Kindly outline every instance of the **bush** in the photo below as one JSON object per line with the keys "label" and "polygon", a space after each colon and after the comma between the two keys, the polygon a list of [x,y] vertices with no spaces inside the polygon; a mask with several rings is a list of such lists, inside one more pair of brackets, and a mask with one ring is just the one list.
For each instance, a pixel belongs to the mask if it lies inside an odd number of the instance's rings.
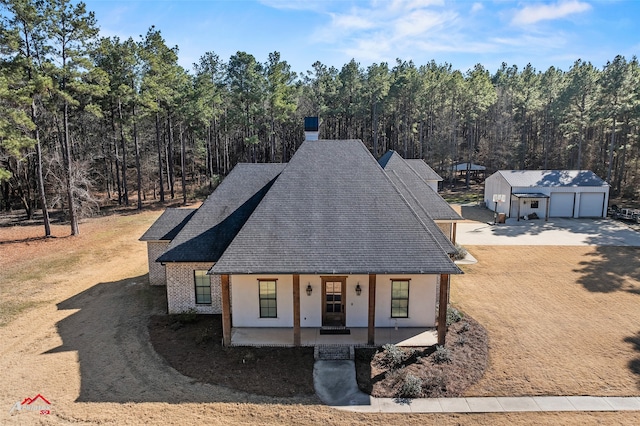
{"label": "bush", "polygon": [[470,326],[468,322],[464,322],[461,326],[459,330],[459,332],[467,332],[470,328]]}
{"label": "bush", "polygon": [[455,251],[453,254],[453,259],[456,260],[461,260],[465,258],[467,256],[468,252],[464,247],[457,243],[455,243]]}
{"label": "bush", "polygon": [[446,383],[446,379],[445,374],[441,371],[437,369],[430,369],[425,372],[425,376],[423,380],[423,390],[424,396],[429,397],[440,397],[444,395],[447,389]]}
{"label": "bush", "polygon": [[401,398],[416,398],[422,396],[422,389],[423,381],[418,377],[408,372],[405,377],[402,386],[399,391],[397,396]]}
{"label": "bush", "polygon": [[384,352],[383,357],[384,363],[391,368],[396,368],[404,362],[407,357],[406,353],[400,348],[395,345],[391,344],[386,344],[382,347]]}
{"label": "bush", "polygon": [[465,336],[458,336],[458,337],[456,341],[456,345],[460,346],[464,346],[468,341],[467,337]]}
{"label": "bush", "polygon": [[451,307],[447,307],[447,325],[451,325],[451,324],[459,322],[464,316],[460,311],[455,308]]}
{"label": "bush", "polygon": [[433,355],[433,360],[435,364],[450,363],[452,360],[452,356],[451,351],[443,346],[438,345],[437,347],[436,345],[436,350]]}

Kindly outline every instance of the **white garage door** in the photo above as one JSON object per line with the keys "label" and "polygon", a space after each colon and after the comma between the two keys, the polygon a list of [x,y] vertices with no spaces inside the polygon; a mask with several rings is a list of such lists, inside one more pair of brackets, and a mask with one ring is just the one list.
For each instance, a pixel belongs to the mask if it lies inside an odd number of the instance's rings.
{"label": "white garage door", "polygon": [[586,193],[584,192],[580,194],[579,217],[603,217],[604,193]]}
{"label": "white garage door", "polygon": [[573,217],[574,193],[551,193],[550,200],[549,217]]}

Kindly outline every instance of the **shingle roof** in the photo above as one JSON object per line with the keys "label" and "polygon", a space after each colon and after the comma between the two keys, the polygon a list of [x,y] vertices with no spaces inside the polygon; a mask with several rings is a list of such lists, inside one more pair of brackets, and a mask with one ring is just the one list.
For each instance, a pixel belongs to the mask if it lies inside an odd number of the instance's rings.
{"label": "shingle roof", "polygon": [[156,260],[160,262],[213,262],[217,261],[264,196],[273,181],[284,168],[285,164],[245,164],[237,165],[202,205],[171,243],[166,252]]}
{"label": "shingle roof", "polygon": [[179,232],[193,215],[196,211],[196,209],[167,208],[162,214],[140,238],[139,241],[170,241],[174,239]]}
{"label": "shingle roof", "polygon": [[423,180],[428,181],[443,181],[443,178],[430,167],[424,160],[420,159],[404,159],[407,163]]}
{"label": "shingle roof", "polygon": [[501,174],[510,185],[514,187],[600,187],[608,186],[608,184],[591,171],[587,170],[501,170],[495,173]]}
{"label": "shingle roof", "polygon": [[[436,220],[450,220],[454,221],[463,219],[446,201],[429,186],[401,156],[394,151],[389,151],[381,158],[385,158],[383,169],[389,174],[389,176],[412,207],[420,214],[425,214],[429,219]],[[426,165],[421,159],[420,161]]]}
{"label": "shingle roof", "polygon": [[302,274],[335,273],[461,273],[459,269],[451,260],[400,194],[389,178],[361,142],[356,140],[334,141],[321,140],[304,142],[210,272],[216,274],[251,273],[298,273]]}

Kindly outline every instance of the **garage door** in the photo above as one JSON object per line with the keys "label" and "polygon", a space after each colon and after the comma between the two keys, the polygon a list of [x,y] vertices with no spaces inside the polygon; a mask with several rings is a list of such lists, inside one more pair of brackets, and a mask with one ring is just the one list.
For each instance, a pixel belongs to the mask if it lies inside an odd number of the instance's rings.
{"label": "garage door", "polygon": [[549,217],[573,217],[574,193],[551,193],[550,198]]}
{"label": "garage door", "polygon": [[579,217],[602,217],[603,213],[604,197],[604,193],[588,193],[582,192],[580,196]]}

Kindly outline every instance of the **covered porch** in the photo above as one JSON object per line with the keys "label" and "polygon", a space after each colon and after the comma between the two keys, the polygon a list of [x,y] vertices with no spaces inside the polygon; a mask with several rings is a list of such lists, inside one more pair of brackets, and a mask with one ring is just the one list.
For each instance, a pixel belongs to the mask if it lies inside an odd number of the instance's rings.
{"label": "covered porch", "polygon": [[[376,298],[377,274],[369,274],[366,287],[365,308],[365,322],[356,326],[345,324],[344,319],[345,291],[347,276],[322,277],[323,287],[327,280],[341,284],[340,302],[343,322],[337,327],[348,333],[322,333],[328,324],[323,320],[323,326],[303,327],[301,323],[301,295],[302,289],[300,275],[294,274],[292,278],[292,323],[271,327],[267,326],[255,327],[251,324],[234,324],[231,313],[230,280],[228,275],[221,275],[221,289],[223,333],[223,345],[228,346],[301,346],[334,345],[375,346],[390,343],[402,346],[426,347],[436,344],[444,345],[446,330],[446,315],[449,293],[449,274],[439,274],[439,288],[436,300],[438,309],[434,328],[429,325],[421,326],[417,324],[402,327],[376,324]],[[364,292],[357,281],[356,289],[357,297]],[[323,302],[327,299],[327,290],[323,288],[322,295]],[[312,291],[307,290],[307,297],[311,296]],[[324,311],[328,302],[322,304]]]}
{"label": "covered porch", "polygon": [[[389,343],[406,347],[426,347],[438,344],[437,328],[375,328],[375,337],[373,345],[368,343],[368,327],[348,328],[349,334],[321,334],[321,328],[314,327],[300,328],[300,346],[335,345],[364,346],[380,346]],[[231,331],[231,346],[276,346],[291,347],[295,346],[293,328],[280,327],[276,328],[266,328],[260,327],[246,328],[234,327]]]}

